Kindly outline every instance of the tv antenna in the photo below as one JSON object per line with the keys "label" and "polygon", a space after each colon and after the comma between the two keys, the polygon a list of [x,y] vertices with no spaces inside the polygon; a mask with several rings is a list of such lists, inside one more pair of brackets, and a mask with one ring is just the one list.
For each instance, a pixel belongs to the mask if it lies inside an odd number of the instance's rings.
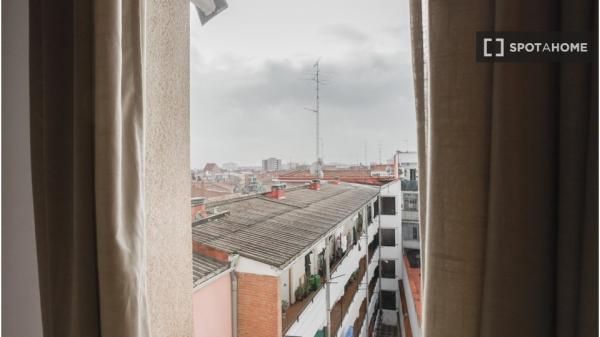
{"label": "tv antenna", "polygon": [[308,108],[304,109],[314,112],[316,117],[316,143],[316,168],[315,172],[318,178],[323,178],[323,173],[322,169],[323,161],[321,155],[321,150],[320,123],[320,85],[325,83],[320,77],[320,61],[321,57],[319,57],[313,66],[315,71],[311,79],[315,84],[316,98],[315,107],[314,109]]}

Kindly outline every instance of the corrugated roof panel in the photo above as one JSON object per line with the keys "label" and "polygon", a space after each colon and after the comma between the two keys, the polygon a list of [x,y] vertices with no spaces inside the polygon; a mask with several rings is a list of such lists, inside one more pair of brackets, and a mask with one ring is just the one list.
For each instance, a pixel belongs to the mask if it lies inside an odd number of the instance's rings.
{"label": "corrugated roof panel", "polygon": [[[193,240],[231,253],[236,252],[242,256],[275,266],[282,267],[312,245],[325,234],[377,195],[379,190],[373,187],[344,184],[336,185],[323,184],[320,191],[304,188],[285,191],[285,199],[277,200],[263,196],[235,199],[217,204],[219,212],[227,210],[228,214],[214,220],[195,225],[193,229]],[[211,210],[210,203],[207,208]]]}

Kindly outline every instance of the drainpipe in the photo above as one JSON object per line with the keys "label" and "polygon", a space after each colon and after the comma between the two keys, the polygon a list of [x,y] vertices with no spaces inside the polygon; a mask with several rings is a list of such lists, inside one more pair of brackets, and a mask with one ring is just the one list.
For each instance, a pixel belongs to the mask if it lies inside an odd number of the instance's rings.
{"label": "drainpipe", "polygon": [[238,290],[237,277],[235,269],[237,265],[238,259],[239,256],[237,254],[232,256],[230,263],[231,263],[231,300],[232,332],[232,337],[237,337],[237,332],[238,328],[237,323],[237,298]]}
{"label": "drainpipe", "polygon": [[325,267],[326,301],[326,315],[327,320],[326,337],[332,337],[331,332],[331,309],[330,304],[331,300],[330,295],[330,273],[329,250],[329,237],[326,241],[325,256]]}
{"label": "drainpipe", "polygon": [[[378,237],[379,243],[378,241],[379,248],[378,275],[380,285],[380,289],[378,291],[378,305],[380,309],[381,307],[382,302],[381,295],[381,286],[382,282],[381,275],[381,260],[381,243],[382,239],[381,232],[381,214],[382,213],[378,212]],[[377,197],[379,201],[379,199],[381,192],[381,185],[379,188],[379,193]],[[381,309],[378,310],[381,311]]]}
{"label": "drainpipe", "polygon": [[[367,226],[363,226],[363,230],[365,231],[366,251],[365,259],[366,265],[366,273],[365,271],[366,279],[366,317],[367,333],[368,331],[368,322],[370,321],[369,316],[369,285],[370,281],[369,274],[369,265],[370,267],[369,258],[369,243],[368,228],[369,226],[368,221],[366,217],[366,211],[363,214],[363,223],[367,223]],[[365,211],[366,210],[369,208],[365,207]]]}

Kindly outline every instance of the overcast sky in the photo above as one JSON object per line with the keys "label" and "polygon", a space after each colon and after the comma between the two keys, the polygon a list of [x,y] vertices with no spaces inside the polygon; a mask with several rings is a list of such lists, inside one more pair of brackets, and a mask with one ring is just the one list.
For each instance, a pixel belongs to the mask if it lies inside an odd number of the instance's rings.
{"label": "overcast sky", "polygon": [[315,61],[320,57],[323,79],[328,83],[321,89],[321,133],[323,140],[323,157],[325,162],[359,163],[365,161],[365,141],[368,162],[377,161],[380,142],[383,159],[390,158],[395,150],[416,149],[416,129],[413,97],[408,6],[407,0],[374,0],[368,1],[340,0],[228,0],[229,7],[202,27],[194,9],[191,13],[191,88],[191,168],[200,168],[207,162],[233,162],[243,165],[259,166],[262,159],[273,156],[283,160],[309,163],[315,161],[315,115],[303,108],[314,108],[314,83],[309,81]]}

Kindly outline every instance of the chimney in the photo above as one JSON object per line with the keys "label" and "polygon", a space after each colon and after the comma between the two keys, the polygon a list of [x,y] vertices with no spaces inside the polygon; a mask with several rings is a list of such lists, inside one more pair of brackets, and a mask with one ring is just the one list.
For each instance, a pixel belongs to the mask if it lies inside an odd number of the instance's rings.
{"label": "chimney", "polygon": [[320,190],[321,185],[321,181],[318,179],[313,179],[311,182],[311,184],[309,186],[310,189],[315,190]]}
{"label": "chimney", "polygon": [[270,197],[274,198],[275,199],[284,199],[285,197],[285,189],[286,185],[283,183],[276,183],[271,186],[271,190]]}
{"label": "chimney", "polygon": [[191,199],[191,218],[192,222],[199,220],[206,217],[207,216],[206,207],[206,199],[202,197],[195,197]]}
{"label": "chimney", "polygon": [[399,175],[398,173],[399,167],[398,158],[399,154],[398,151],[397,151],[394,156],[393,169],[393,175],[395,180],[399,179]]}

